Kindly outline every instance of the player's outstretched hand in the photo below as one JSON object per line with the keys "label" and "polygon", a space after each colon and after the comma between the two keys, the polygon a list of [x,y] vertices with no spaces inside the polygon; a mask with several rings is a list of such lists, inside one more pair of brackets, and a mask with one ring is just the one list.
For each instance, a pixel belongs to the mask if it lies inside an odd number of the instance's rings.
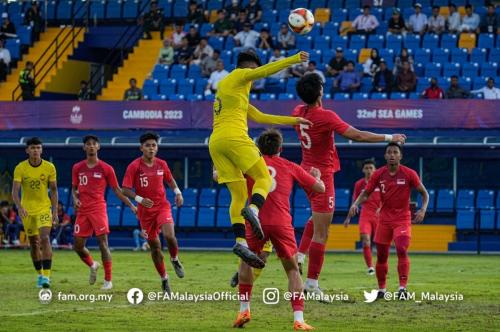
{"label": "player's outstretched hand", "polygon": [[217,170],[213,170],[213,180],[214,182],[218,182],[218,175]]}
{"label": "player's outstretched hand", "polygon": [[393,134],[392,137],[392,142],[393,142],[401,144],[405,144],[407,138],[406,135],[402,134]]}
{"label": "player's outstretched hand", "polygon": [[19,207],[18,211],[21,218],[22,219],[26,219],[24,218],[28,217],[28,214],[26,210],[21,206],[22,207]]}
{"label": "player's outstretched hand", "polygon": [[297,119],[297,124],[303,124],[308,125],[312,127],[313,125],[313,123],[307,119],[300,117],[295,118]]}
{"label": "player's outstretched hand", "polygon": [[359,211],[359,207],[357,205],[353,204],[350,208],[348,214],[344,223],[344,226],[347,227],[347,226],[350,222],[350,219],[356,215],[357,215]]}
{"label": "player's outstretched hand", "polygon": [[53,213],[52,216],[52,221],[53,225],[58,225],[59,223],[59,218],[57,213]]}
{"label": "player's outstretched hand", "polygon": [[416,212],[414,220],[413,219],[412,223],[417,224],[418,224],[422,223],[425,217],[426,211],[427,210],[421,209],[420,209]]}
{"label": "player's outstretched hand", "polygon": [[132,206],[130,208],[133,213],[133,214],[137,216],[137,208],[136,206],[132,204]]}
{"label": "player's outstretched hand", "polygon": [[177,194],[175,197],[175,202],[177,207],[181,207],[183,204],[183,198],[182,194]]}
{"label": "player's outstretched hand", "polygon": [[314,167],[311,167],[310,171],[309,173],[314,177],[318,179],[321,177],[321,171],[318,169]]}
{"label": "player's outstretched hand", "polygon": [[81,202],[78,198],[74,198],[74,209],[77,210],[81,207]]}
{"label": "player's outstretched hand", "polygon": [[351,218],[348,216],[347,216],[343,224],[346,229],[348,226],[349,226]]}
{"label": "player's outstretched hand", "polygon": [[300,51],[299,54],[300,54],[300,58],[302,62],[306,62],[309,61],[309,53],[305,51]]}
{"label": "player's outstretched hand", "polygon": [[155,203],[151,200],[147,198],[143,198],[143,200],[141,204],[145,207],[148,208],[152,208],[154,204]]}

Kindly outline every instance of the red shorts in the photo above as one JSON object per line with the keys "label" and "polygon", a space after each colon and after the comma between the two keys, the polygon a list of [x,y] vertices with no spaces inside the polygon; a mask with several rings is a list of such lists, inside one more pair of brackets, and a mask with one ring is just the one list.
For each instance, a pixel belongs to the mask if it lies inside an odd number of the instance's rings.
{"label": "red shorts", "polygon": [[92,237],[93,233],[97,236],[110,233],[107,212],[103,211],[86,215],[78,214],[76,220],[74,228],[74,236],[81,237]]}
{"label": "red shorts", "polygon": [[293,225],[261,225],[266,238],[259,240],[253,233],[247,221],[246,226],[246,238],[249,248],[256,253],[260,253],[266,242],[270,239],[273,245],[276,250],[277,256],[283,259],[288,259],[294,256],[297,252],[297,246]]}
{"label": "red shorts", "polygon": [[139,217],[140,226],[147,240],[153,240],[157,238],[161,231],[161,226],[165,224],[172,224],[174,223],[171,211],[172,210],[163,208],[164,209],[149,211],[151,210],[143,210]]}
{"label": "red shorts", "polygon": [[362,234],[367,234],[371,236],[377,233],[376,232],[376,231],[378,223],[378,216],[370,211],[369,213],[363,213],[363,209],[360,214],[359,221],[359,233]]}
{"label": "red shorts", "polygon": [[382,223],[382,222],[378,224],[377,229],[375,235],[375,242],[381,244],[390,245],[394,239],[400,236],[407,236],[411,238],[411,226],[410,222],[406,223]]}
{"label": "red shorts", "polygon": [[309,200],[311,205],[312,212],[323,213],[333,213],[335,209],[335,196],[334,181],[334,177],[332,173],[322,173],[321,178],[325,185],[325,193],[317,193],[313,192],[310,188],[304,189]]}

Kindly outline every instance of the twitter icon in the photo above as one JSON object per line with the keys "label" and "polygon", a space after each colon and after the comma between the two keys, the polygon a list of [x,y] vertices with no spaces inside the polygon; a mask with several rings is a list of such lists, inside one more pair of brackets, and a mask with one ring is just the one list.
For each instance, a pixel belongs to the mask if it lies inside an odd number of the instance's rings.
{"label": "twitter icon", "polygon": [[365,303],[370,303],[374,302],[377,298],[378,290],[375,289],[370,292],[364,291]]}

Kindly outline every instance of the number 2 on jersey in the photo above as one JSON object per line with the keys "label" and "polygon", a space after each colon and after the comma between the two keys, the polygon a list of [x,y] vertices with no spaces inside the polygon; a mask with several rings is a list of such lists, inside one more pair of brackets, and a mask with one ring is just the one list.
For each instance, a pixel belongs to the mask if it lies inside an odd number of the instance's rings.
{"label": "number 2 on jersey", "polygon": [[302,146],[306,149],[311,149],[312,143],[310,136],[306,132],[305,130],[310,128],[310,126],[306,124],[300,124],[299,127],[300,128],[301,142]]}

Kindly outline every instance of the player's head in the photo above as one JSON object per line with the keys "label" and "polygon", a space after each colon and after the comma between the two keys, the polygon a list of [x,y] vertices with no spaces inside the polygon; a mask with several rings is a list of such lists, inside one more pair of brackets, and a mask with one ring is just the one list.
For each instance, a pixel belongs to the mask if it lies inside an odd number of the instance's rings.
{"label": "player's head", "polygon": [[371,175],[375,172],[376,168],[376,165],[374,159],[366,159],[363,161],[362,168],[362,172],[364,173],[365,177],[371,177]]}
{"label": "player's head", "polygon": [[9,210],[10,206],[9,202],[4,200],[0,202],[0,209],[3,214],[7,214]]}
{"label": "player's head", "polygon": [[282,150],[283,137],[281,133],[278,129],[270,128],[262,133],[257,140],[257,144],[259,149],[262,154],[270,156],[279,154]]}
{"label": "player's head", "polygon": [[386,147],[384,156],[386,161],[388,165],[399,165],[403,156],[402,149],[401,145],[397,143],[393,142],[390,142]]}
{"label": "player's head", "polygon": [[137,86],[137,80],[135,78],[131,78],[129,81],[130,87],[132,88],[136,88]]}
{"label": "player's head", "polygon": [[34,159],[41,158],[42,150],[42,141],[37,137],[32,137],[26,141],[26,152],[29,156],[30,158]]}
{"label": "player's head", "polygon": [[97,150],[98,152],[100,148],[100,144],[98,136],[93,135],[86,135],[82,140],[84,145],[82,149],[86,152],[87,156],[93,156],[97,155]]}
{"label": "player's head", "polygon": [[258,55],[252,50],[247,50],[242,52],[241,51],[238,55],[237,62],[237,67],[240,68],[251,68],[253,69],[258,67],[261,66],[261,61]]}
{"label": "player's head", "polygon": [[299,79],[296,85],[296,89],[299,96],[306,104],[310,105],[314,105],[319,102],[320,102],[323,95],[323,84],[320,76],[315,73],[310,73],[312,74],[305,75]]}
{"label": "player's head", "polygon": [[158,147],[159,135],[153,132],[146,132],[145,134],[141,135],[140,139],[140,143],[141,145],[140,149],[143,153],[143,154],[146,158],[151,159],[155,157],[158,151]]}

